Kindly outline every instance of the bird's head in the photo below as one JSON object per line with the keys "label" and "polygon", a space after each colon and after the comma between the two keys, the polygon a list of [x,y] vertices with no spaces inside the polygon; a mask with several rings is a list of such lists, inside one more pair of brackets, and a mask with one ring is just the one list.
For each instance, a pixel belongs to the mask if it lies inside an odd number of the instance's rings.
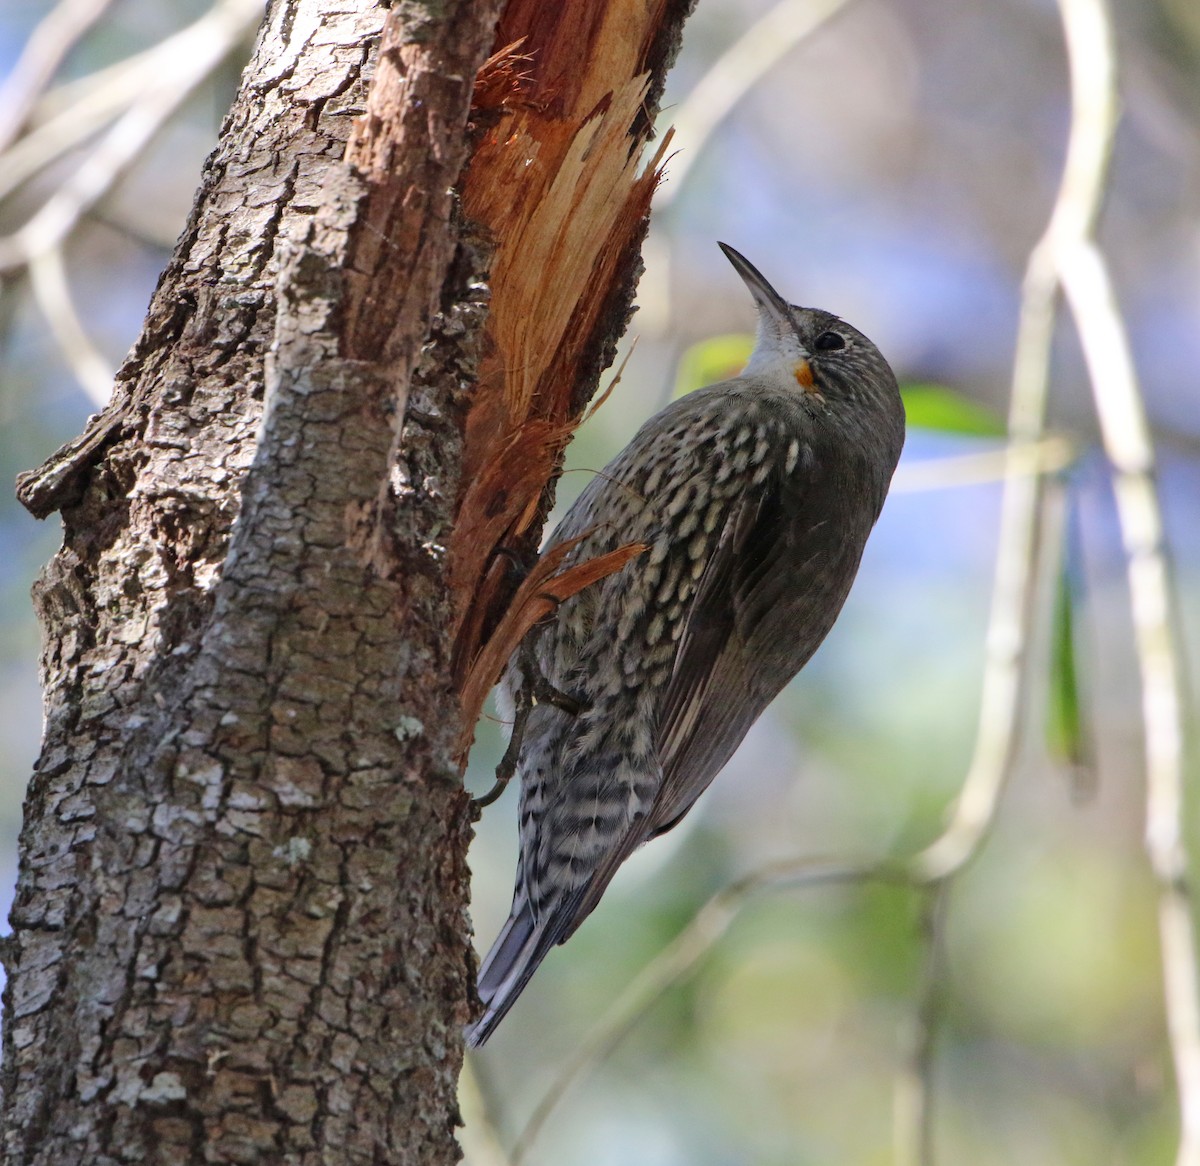
{"label": "bird's head", "polygon": [[793,382],[806,398],[819,405],[827,403],[836,408],[839,402],[860,402],[865,398],[898,406],[899,398],[894,375],[876,347],[866,336],[831,313],[788,304],[746,258],[723,242],[718,244],[748,287],[759,311],[756,344],[742,375],[770,378],[789,385]]}

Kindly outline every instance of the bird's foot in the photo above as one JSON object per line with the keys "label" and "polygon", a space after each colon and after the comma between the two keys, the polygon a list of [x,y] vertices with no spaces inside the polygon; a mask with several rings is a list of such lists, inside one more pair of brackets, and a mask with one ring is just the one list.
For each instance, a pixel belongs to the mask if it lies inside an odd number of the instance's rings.
{"label": "bird's foot", "polygon": [[550,705],[576,717],[589,708],[588,704],[557,688],[540,675],[536,675],[530,678],[530,691],[534,704],[541,703]]}

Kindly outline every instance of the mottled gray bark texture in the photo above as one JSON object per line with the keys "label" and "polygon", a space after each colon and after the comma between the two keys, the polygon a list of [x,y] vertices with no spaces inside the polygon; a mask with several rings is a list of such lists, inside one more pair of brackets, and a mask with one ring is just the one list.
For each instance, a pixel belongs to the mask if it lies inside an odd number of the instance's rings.
{"label": "mottled gray bark texture", "polygon": [[[454,1162],[455,1085],[471,983],[465,852],[470,827],[466,796],[450,758],[458,705],[448,680],[448,604],[437,532],[451,521],[459,436],[453,412],[470,384],[484,312],[481,256],[455,244],[448,193],[466,156],[471,80],[491,46],[498,3],[448,2],[437,17],[326,0],[275,3],[184,235],[155,295],[143,335],[119,375],[115,401],[86,437],[21,486],[34,509],[62,508],[65,542],[36,589],[45,628],[46,740],[27,801],[4,1018],[3,1159],[7,1164],[153,1162]],[[385,177],[343,164],[354,116],[365,104],[382,31],[391,64],[424,105],[417,137],[392,134]],[[341,334],[356,294],[378,296],[377,332],[349,348]],[[389,115],[373,108],[355,132],[370,140]],[[392,449],[407,404],[413,425],[402,457]],[[382,222],[389,254],[360,241]],[[377,263],[388,263],[395,294],[375,284]],[[424,377],[409,374],[425,340]]]}
{"label": "mottled gray bark texture", "polygon": [[[478,134],[469,114],[473,80],[493,44],[502,0],[377,6],[365,0],[275,0],[185,229],[107,410],[80,437],[19,483],[20,498],[38,516],[61,510],[65,542],[34,590],[44,628],[45,742],[28,794],[4,999],[0,1143],[6,1166],[138,1163],[448,1163],[457,1160],[455,1087],[473,997],[466,861],[471,812],[454,755],[460,715],[451,669],[455,618],[444,551],[457,516],[466,407],[478,400],[493,243],[456,211],[452,191]],[[608,351],[629,309],[636,252],[630,249],[599,293],[608,307],[591,349]],[[676,1],[640,14],[657,31],[649,73],[658,87],[688,4]],[[648,67],[631,49],[629,75]]]}

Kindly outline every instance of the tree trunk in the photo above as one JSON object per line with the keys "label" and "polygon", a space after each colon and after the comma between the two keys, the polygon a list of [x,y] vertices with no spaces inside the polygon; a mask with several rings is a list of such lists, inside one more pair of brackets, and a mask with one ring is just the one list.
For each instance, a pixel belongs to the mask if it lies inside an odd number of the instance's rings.
{"label": "tree trunk", "polygon": [[[470,811],[455,753],[461,718],[455,683],[477,659],[513,588],[497,583],[490,554],[466,555],[461,530],[498,495],[496,442],[552,422],[555,436],[532,471],[522,462],[519,512],[487,528],[491,544],[536,541],[558,457],[627,316],[652,178],[632,169],[687,4],[553,6],[462,0],[435,6],[276,0],[139,341],[119,373],[113,402],[81,437],[20,483],[20,497],[38,515],[61,509],[65,542],[34,591],[44,628],[45,742],[27,799],[4,1004],[2,1141],[5,1163],[229,1162],[440,1163],[457,1159],[455,1087],[472,1000],[466,864]],[[576,301],[559,303],[575,339],[547,382],[513,403],[511,342],[496,323],[547,305],[497,288],[488,332],[488,268],[525,287],[517,250],[586,214],[570,255],[583,274]],[[488,166],[506,168],[550,125],[561,155],[542,145],[551,179],[519,206],[492,207],[485,230],[466,224],[451,193],[472,150],[476,205],[487,210]],[[600,82],[624,120],[613,134],[610,214],[561,196],[564,182],[591,190],[570,149],[606,122],[594,92]],[[472,122],[472,85],[495,40],[500,48],[523,37],[524,78],[502,52],[485,72]],[[464,450],[467,410],[495,424]],[[571,98],[562,70],[574,56],[586,81]],[[564,93],[558,106],[529,94]]]}

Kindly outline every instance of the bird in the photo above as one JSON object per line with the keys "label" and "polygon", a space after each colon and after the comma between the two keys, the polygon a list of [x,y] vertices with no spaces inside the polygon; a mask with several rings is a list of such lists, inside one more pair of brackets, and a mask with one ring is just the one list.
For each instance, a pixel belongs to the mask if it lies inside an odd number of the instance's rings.
{"label": "bird", "polygon": [[866,336],[830,312],[789,305],[740,252],[719,243],[757,305],[757,329],[753,350],[741,374],[686,394],[652,417],[582,492],[547,541],[546,550],[575,539],[563,562],[566,567],[636,542],[646,549],[625,566],[562,602],[512,656],[498,686],[498,706],[506,720],[523,699],[527,712],[517,747],[519,854],[511,913],[478,970],[477,990],[484,1011],[466,1030],[467,1045],[478,1048],[490,1037],[552,947],[567,940],[598,903],[618,868],[637,847],[677,825],[733,754],[759,715],[811,657],[833,626],[856,576],[867,539],[882,509],[904,442],[905,418],[897,381],[884,357]]}

